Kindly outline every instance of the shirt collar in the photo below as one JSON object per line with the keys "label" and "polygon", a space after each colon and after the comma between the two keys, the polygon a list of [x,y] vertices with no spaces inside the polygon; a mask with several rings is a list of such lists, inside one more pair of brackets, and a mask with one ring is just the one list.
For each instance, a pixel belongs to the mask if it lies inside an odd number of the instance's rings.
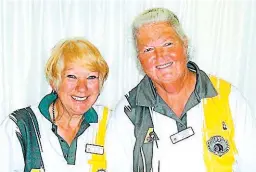
{"label": "shirt collar", "polygon": [[[154,107],[157,101],[157,93],[151,80],[146,74],[144,77],[138,85],[133,89],[129,92],[129,95],[128,100],[130,104],[132,107],[137,106],[139,106]],[[205,98],[213,97],[217,95],[217,91],[215,89],[206,73],[199,69],[199,68],[194,62],[190,61],[189,61],[187,65],[188,69],[195,72],[196,74],[196,84],[194,92],[198,100]]]}
{"label": "shirt collar", "polygon": [[218,94],[216,90],[213,85],[208,76],[204,71],[200,70],[198,66],[194,62],[190,61],[189,61],[187,65],[188,69],[192,71],[195,71],[196,75],[196,84],[194,92],[196,92],[195,93],[199,99],[200,100],[204,98],[208,98],[217,96]]}
{"label": "shirt collar", "polygon": [[[50,121],[51,121],[51,118],[49,112],[49,108],[53,101],[55,101],[57,98],[57,94],[51,93],[49,94],[47,94],[40,102],[38,107],[41,113],[44,117]],[[89,123],[97,123],[98,121],[98,116],[94,108],[92,106],[88,111],[84,113],[83,117],[86,122]]]}

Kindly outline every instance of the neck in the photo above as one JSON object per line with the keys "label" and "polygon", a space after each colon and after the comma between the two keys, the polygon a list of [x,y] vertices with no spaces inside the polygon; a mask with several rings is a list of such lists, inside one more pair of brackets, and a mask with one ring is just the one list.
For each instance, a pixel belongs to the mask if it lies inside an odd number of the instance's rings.
{"label": "neck", "polygon": [[187,69],[182,77],[177,80],[173,82],[167,82],[159,84],[154,82],[153,82],[159,95],[161,96],[163,94],[168,94],[169,96],[173,96],[178,95],[189,88],[190,86],[194,87],[195,83],[195,77],[194,73],[190,71]]}
{"label": "neck", "polygon": [[65,107],[63,105],[59,99],[57,99],[55,103],[53,105],[55,117],[55,123],[59,125],[65,126],[67,128],[75,128],[80,126],[82,119],[83,115],[78,115],[69,113]]}
{"label": "neck", "polygon": [[181,116],[185,106],[187,102],[195,87],[196,81],[196,75],[192,72],[188,70],[187,70],[182,78],[174,82],[161,84],[154,83],[156,90],[159,95],[175,113],[179,118]]}

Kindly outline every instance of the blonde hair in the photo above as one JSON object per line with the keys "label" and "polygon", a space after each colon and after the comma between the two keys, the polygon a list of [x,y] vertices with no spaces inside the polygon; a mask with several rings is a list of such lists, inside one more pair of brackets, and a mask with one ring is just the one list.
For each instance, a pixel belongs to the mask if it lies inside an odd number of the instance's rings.
{"label": "blonde hair", "polygon": [[109,68],[106,62],[97,48],[91,43],[89,41],[82,38],[71,38],[73,39],[68,39],[59,41],[54,47],[52,50],[51,55],[46,64],[45,70],[45,74],[48,82],[57,89],[61,80],[61,74],[64,68],[65,64],[66,63],[79,61],[85,68],[93,72],[99,72],[100,87],[102,87],[104,82],[107,78],[109,70]]}

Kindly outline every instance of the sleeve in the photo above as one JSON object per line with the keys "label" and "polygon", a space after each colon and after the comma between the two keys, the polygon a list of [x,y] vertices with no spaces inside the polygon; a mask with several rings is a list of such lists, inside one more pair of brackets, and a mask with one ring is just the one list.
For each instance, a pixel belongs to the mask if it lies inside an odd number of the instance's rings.
{"label": "sleeve", "polygon": [[255,115],[253,115],[246,101],[242,95],[238,92],[236,88],[232,87],[232,91],[229,98],[230,103],[231,111],[233,118],[235,129],[235,141],[238,152],[236,168],[238,169],[236,171],[256,172],[256,151],[255,147],[256,143],[256,122]]}
{"label": "sleeve", "polygon": [[3,121],[3,122],[0,126],[0,136],[1,140],[0,153],[1,157],[0,160],[0,164],[1,172],[14,172],[12,171],[19,172],[23,172],[24,170],[24,161],[21,144],[17,136],[17,132],[19,134],[20,132],[15,122],[8,118]]}
{"label": "sleeve", "polygon": [[107,171],[112,172],[133,172],[133,150],[135,141],[134,132],[134,127],[132,123],[125,113],[124,110],[124,106],[129,105],[129,104],[125,97],[118,103],[118,104],[112,115],[110,119],[107,127],[106,142],[106,147],[107,167]]}

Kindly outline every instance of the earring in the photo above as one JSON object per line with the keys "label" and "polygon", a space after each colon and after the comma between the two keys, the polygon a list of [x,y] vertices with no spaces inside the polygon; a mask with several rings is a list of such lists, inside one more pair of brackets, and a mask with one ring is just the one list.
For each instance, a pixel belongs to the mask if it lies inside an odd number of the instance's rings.
{"label": "earring", "polygon": [[51,93],[55,95],[58,93],[54,90],[53,89]]}

